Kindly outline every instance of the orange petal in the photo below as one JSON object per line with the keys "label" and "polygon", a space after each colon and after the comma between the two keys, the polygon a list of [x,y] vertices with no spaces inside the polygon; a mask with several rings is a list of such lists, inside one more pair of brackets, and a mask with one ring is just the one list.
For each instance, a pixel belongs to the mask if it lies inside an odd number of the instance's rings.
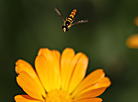
{"label": "orange petal", "polygon": [[16,95],[14,98],[15,101],[18,102],[43,102],[41,100],[37,100],[27,95]]}
{"label": "orange petal", "polygon": [[61,85],[60,70],[59,64],[60,66],[59,62],[60,64],[60,55],[59,51],[55,50],[50,50],[46,48],[41,48],[38,53],[38,55],[44,55],[45,56],[48,61],[49,59],[49,63],[54,65],[52,66],[51,64],[52,69],[51,67],[51,74],[52,78],[51,76],[52,80],[51,78],[52,82],[51,80],[52,86],[51,86],[53,91],[55,89],[60,89]]}
{"label": "orange petal", "polygon": [[98,82],[105,76],[105,72],[104,74],[103,69],[98,69],[94,71],[87,76],[78,86],[73,93],[73,97],[74,96],[78,95],[81,91],[85,89]]}
{"label": "orange petal", "polygon": [[88,64],[88,57],[87,56],[83,54],[79,60],[79,61],[76,62],[76,65],[72,74],[72,75],[69,85],[69,89],[68,90],[70,94],[78,85],[82,80],[84,78]]}
{"label": "orange petal", "polygon": [[16,76],[17,83],[18,83],[20,87],[22,87],[23,90],[30,96],[34,98],[39,100],[43,100],[43,97],[46,97],[45,91],[42,86],[40,82],[35,79],[35,78],[31,76],[27,73],[23,71],[21,71],[23,72],[19,74],[17,78]]}
{"label": "orange petal", "polygon": [[60,89],[61,87],[61,82],[60,69],[59,65],[60,61],[60,53],[58,51],[54,50],[52,52],[54,64],[54,72],[53,73],[54,77],[53,81],[54,89]]}
{"label": "orange petal", "polygon": [[106,89],[107,88],[101,88],[97,89],[91,90],[79,95],[80,96],[75,97],[74,99],[75,101],[83,99],[91,98],[96,97],[102,94]]}
{"label": "orange petal", "polygon": [[138,48],[138,34],[135,34],[131,36],[127,39],[126,43],[129,48]]}
{"label": "orange petal", "polygon": [[43,55],[41,54],[46,55],[46,49],[49,49],[47,48],[40,48],[38,52],[38,55]]}
{"label": "orange petal", "polygon": [[66,48],[62,53],[61,60],[61,82],[62,80],[61,86],[62,90],[66,91],[66,77],[68,72],[69,66],[75,54],[74,50],[70,48]]}
{"label": "orange petal", "polygon": [[44,55],[40,55],[38,56],[37,56],[35,60],[35,64],[36,70],[41,81],[43,85],[47,92],[50,92],[48,91],[52,90],[52,85],[51,87],[52,83],[51,85],[51,79],[53,78],[50,78],[54,76],[49,76],[52,74],[50,70],[51,70],[51,68],[48,61],[46,59]]}
{"label": "orange petal", "polygon": [[79,94],[85,93],[86,92],[90,90],[99,89],[97,88],[102,88],[106,87],[106,88],[110,86],[111,84],[110,79],[108,77],[104,77],[104,78],[100,80],[100,81],[89,87],[85,89],[81,92]]}
{"label": "orange petal", "polygon": [[67,72],[65,78],[66,79],[65,86],[65,90],[67,90],[71,79],[72,77],[73,72],[77,64],[80,59],[84,54],[80,52],[81,53],[78,53],[75,55],[70,63],[68,70],[67,68],[68,72],[67,70],[68,74]]}
{"label": "orange petal", "polygon": [[[102,102],[102,99],[101,98],[88,98],[88,99],[82,99],[82,100],[75,101],[75,102]],[[74,102],[74,101],[73,101]]]}
{"label": "orange petal", "polygon": [[109,87],[111,84],[111,82],[109,78],[107,77],[105,77],[98,82],[87,89],[85,90],[90,90],[104,87]]}
{"label": "orange petal", "polygon": [[19,74],[23,71],[24,71],[33,77],[35,76],[36,78],[36,73],[32,66],[27,62],[23,60],[19,59],[20,60],[17,60],[15,64],[16,64],[15,69],[16,73]]}
{"label": "orange petal", "polygon": [[[28,78],[34,81],[34,83],[36,83],[36,86],[40,88],[36,88],[39,89],[39,94],[40,92],[42,96],[43,95],[45,98],[45,92],[43,86],[42,88],[42,83],[41,85],[39,78],[38,80],[38,76],[37,76],[35,71],[29,63],[25,61],[20,59],[20,61],[19,59],[16,63],[15,71],[16,69],[16,72],[20,75],[16,78],[19,79],[20,79],[19,82],[23,79],[18,77],[22,75],[19,74],[23,73],[27,73],[25,74],[30,77]],[[16,82],[20,85],[22,86],[20,87],[24,86],[23,87],[25,86],[21,84],[23,83],[22,82],[20,83]],[[27,81],[29,83],[30,83],[31,86],[31,83]]]}
{"label": "orange petal", "polygon": [[56,51],[50,51],[49,49],[45,48],[41,49],[40,50],[37,57],[36,56],[35,64],[36,70],[40,78],[40,79],[46,90],[48,92],[55,89],[59,89],[60,87],[60,77],[59,66],[60,54],[59,52],[55,50]]}

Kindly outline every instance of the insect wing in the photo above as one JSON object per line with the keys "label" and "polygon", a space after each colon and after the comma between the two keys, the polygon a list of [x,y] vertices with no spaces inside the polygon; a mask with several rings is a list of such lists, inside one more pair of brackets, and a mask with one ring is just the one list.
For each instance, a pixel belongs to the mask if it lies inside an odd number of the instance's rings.
{"label": "insect wing", "polygon": [[62,15],[59,10],[55,7],[54,10],[55,8],[55,10],[62,19],[64,23],[65,21]]}
{"label": "insect wing", "polygon": [[87,20],[81,20],[72,24],[73,25],[79,24],[82,23],[87,23],[88,22],[88,18]]}

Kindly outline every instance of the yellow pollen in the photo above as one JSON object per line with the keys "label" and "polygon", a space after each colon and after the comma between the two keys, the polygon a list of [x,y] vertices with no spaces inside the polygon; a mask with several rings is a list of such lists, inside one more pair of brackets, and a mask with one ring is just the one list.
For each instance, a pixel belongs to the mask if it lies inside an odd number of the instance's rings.
{"label": "yellow pollen", "polygon": [[49,92],[46,97],[45,100],[45,102],[72,102],[72,98],[71,95],[66,92],[65,92],[61,90],[55,90],[50,92]]}

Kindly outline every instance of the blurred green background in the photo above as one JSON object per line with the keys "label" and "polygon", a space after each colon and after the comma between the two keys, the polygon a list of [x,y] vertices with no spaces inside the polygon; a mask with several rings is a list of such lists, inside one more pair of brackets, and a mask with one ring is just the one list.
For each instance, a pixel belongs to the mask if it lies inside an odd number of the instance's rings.
{"label": "blurred green background", "polygon": [[[98,68],[103,68],[107,76],[111,78],[112,84],[106,91],[105,93],[101,95],[105,102],[137,102],[138,98],[138,59],[138,49],[129,49],[125,44],[126,39],[131,35],[138,33],[138,27],[136,27],[133,21],[136,16],[138,16],[138,0],[75,0],[77,1],[71,0],[20,0],[0,0],[0,51],[1,55],[0,70],[0,102],[14,102],[13,97],[17,94],[24,93],[21,88],[17,84],[15,79],[16,75],[14,68],[16,60],[21,58],[27,61],[33,65],[38,50],[42,47],[47,47],[50,49],[56,49],[62,52],[64,48],[69,47],[74,48],[76,52],[84,52],[89,58],[89,64],[87,74]],[[81,24],[73,26],[68,32],[64,33],[61,28],[63,23],[59,15],[54,11],[54,7],[56,7],[63,13],[64,17],[68,17],[72,9],[76,8],[78,11],[74,21],[77,21],[83,19],[89,19],[89,22],[85,24]]]}

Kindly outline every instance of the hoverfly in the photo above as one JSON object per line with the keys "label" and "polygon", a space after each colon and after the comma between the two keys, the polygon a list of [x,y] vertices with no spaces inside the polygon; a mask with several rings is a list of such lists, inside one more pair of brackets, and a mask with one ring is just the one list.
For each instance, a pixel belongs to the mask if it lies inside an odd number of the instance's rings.
{"label": "hoverfly", "polygon": [[63,24],[62,28],[63,32],[65,32],[69,30],[71,26],[82,23],[84,23],[88,22],[88,18],[87,20],[81,20],[74,23],[73,22],[75,18],[73,17],[76,15],[77,11],[77,9],[73,9],[73,10],[70,14],[68,18],[66,16],[66,20],[65,21],[62,15],[58,9],[56,8],[54,8],[55,10],[62,19],[64,23]]}

